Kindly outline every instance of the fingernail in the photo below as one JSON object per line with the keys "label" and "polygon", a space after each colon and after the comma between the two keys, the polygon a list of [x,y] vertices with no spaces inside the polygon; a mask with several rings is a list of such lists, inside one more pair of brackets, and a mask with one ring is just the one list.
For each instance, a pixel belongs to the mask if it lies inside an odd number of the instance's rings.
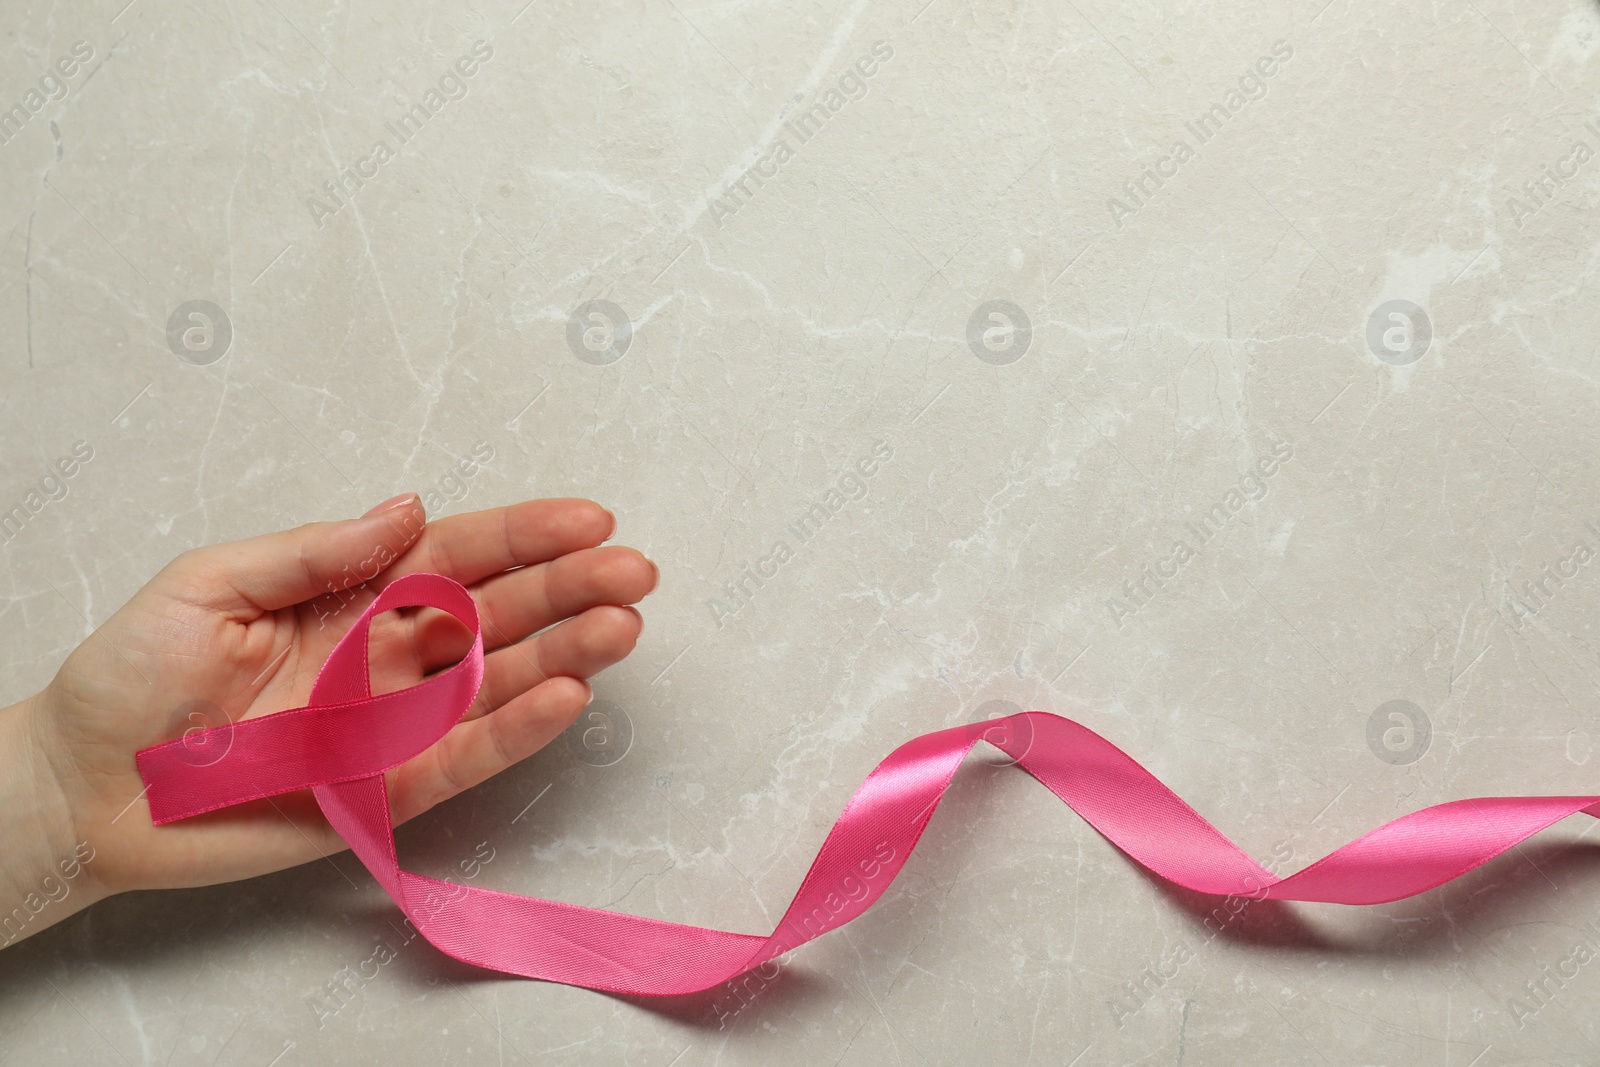
{"label": "fingernail", "polygon": [[641,612],[637,608],[630,606],[626,606],[625,610],[632,612],[636,617],[638,619],[641,632],[644,625],[644,620]]}
{"label": "fingernail", "polygon": [[652,568],[654,575],[653,582],[645,594],[648,595],[656,590],[660,583],[661,572],[657,564],[653,561],[647,560]]}
{"label": "fingernail", "polygon": [[372,508],[361,517],[365,518],[415,502],[418,495],[414,492],[408,492],[396,496]]}
{"label": "fingernail", "polygon": [[592,686],[585,682],[585,687],[588,693],[587,697],[584,704],[585,708],[591,704],[595,698],[595,695]]}
{"label": "fingernail", "polygon": [[601,508],[606,513],[610,520],[610,528],[605,539],[607,540],[616,533],[617,525],[617,518],[614,512],[609,509]]}

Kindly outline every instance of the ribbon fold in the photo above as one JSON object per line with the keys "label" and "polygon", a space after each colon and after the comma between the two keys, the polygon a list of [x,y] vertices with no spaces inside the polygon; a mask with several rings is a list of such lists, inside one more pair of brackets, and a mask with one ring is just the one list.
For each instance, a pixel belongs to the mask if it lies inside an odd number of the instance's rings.
{"label": "ribbon fold", "polygon": [[[908,859],[965,756],[980,739],[1003,751],[1134,861],[1177,886],[1208,894],[1351,904],[1380,904],[1421,893],[1472,870],[1570,814],[1600,815],[1600,796],[1491,797],[1442,803],[1387,823],[1287,877],[1278,878],[1253,860],[1132,758],[1090,729],[1053,713],[1031,711],[920,735],[897,748],[871,772],[844,808],[774,932],[764,936],[709,929],[479,888],[416,875],[400,868],[383,772],[421,753],[443,736],[471,706],[483,679],[484,653],[477,606],[464,586],[439,574],[412,574],[390,583],[338,643],[319,673],[307,706],[202,731],[136,753],[154,823],[163,824],[261,797],[310,788],[329,822],[425,938],[449,956],[487,969],[610,992],[640,995],[678,995],[710,989],[854,919],[880,898]],[[379,696],[371,695],[367,644],[372,617],[384,611],[417,605],[448,611],[473,631],[473,648],[458,664],[411,688]]]}

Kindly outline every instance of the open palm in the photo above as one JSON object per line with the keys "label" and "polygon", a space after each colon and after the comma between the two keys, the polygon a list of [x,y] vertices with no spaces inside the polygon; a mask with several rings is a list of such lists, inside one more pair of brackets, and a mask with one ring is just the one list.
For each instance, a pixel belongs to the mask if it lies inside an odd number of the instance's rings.
{"label": "open palm", "polygon": [[[630,653],[643,624],[632,604],[653,590],[659,575],[654,565],[634,549],[600,545],[614,532],[614,517],[586,500],[541,500],[426,523],[421,504],[412,493],[354,520],[325,523],[191,551],[172,561],[68,658],[51,684],[28,704],[27,729],[37,776],[75,837],[54,847],[64,854],[84,840],[96,850],[89,870],[103,891],[203,885],[266,873],[347,847],[321,816],[309,791],[272,797],[160,827],[152,825],[133,757],[138,750],[196,730],[304,705],[328,652],[384,587],[402,575],[429,570],[452,577],[471,590],[483,622],[485,673],[478,700],[446,737],[386,776],[395,821],[404,821],[539,750],[575,719],[592,695],[585,679]],[[456,619],[436,609],[407,609],[375,617],[369,642],[373,693],[403,689],[458,660],[471,647],[470,634]]]}

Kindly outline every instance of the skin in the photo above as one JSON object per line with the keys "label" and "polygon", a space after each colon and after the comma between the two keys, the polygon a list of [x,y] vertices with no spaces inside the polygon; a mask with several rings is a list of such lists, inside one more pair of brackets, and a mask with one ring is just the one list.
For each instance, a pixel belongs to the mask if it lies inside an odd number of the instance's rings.
{"label": "skin", "polygon": [[[440,742],[386,775],[394,820],[402,823],[537,752],[570,725],[593,696],[586,679],[625,657],[634,648],[643,620],[633,605],[655,589],[659,568],[633,548],[603,545],[615,531],[615,516],[590,500],[538,500],[428,522],[416,494],[405,494],[353,520],[320,523],[186,552],[166,566],[68,657],[47,688],[0,713],[0,913],[21,902],[84,842],[94,851],[66,897],[40,910],[12,944],[110,895],[128,890],[208,885],[267,873],[346,849],[306,792],[276,796],[160,827],[152,825],[133,755],[209,722],[185,718],[191,701],[208,700],[235,722],[305,705],[327,653],[380,591],[401,575],[428,570],[452,577],[470,589],[483,621],[486,678],[474,705]],[[377,615],[371,628],[370,667],[374,694],[406,688],[457,661],[471,646],[467,628],[437,609],[405,609]],[[375,577],[361,585],[359,572],[385,563]]]}

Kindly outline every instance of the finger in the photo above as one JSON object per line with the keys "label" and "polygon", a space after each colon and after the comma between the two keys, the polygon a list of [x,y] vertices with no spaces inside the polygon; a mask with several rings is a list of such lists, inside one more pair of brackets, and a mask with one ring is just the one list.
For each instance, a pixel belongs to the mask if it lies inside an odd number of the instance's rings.
{"label": "finger", "polygon": [[490,654],[485,661],[485,675],[477,699],[463,718],[469,719],[484,715],[513,702],[522,694],[555,677],[589,678],[630,655],[642,629],[642,617],[634,608],[601,605],[532,638]]}
{"label": "finger", "polygon": [[[598,605],[635,603],[654,590],[659,580],[659,569],[635,549],[622,546],[606,546],[572,552],[549,562],[498,574],[470,590],[479,608],[486,652],[516,643],[529,635]],[[425,674],[457,661],[471,644],[459,638],[464,632],[446,622],[449,613],[427,608],[413,618],[420,666]]]}
{"label": "finger", "polygon": [[[562,675],[581,678],[590,676],[623,659],[633,648],[642,629],[642,615],[634,608],[603,603],[586,609],[533,638],[505,646],[485,657],[485,679],[473,709],[479,715],[549,678]],[[472,631],[448,612],[434,612],[409,628],[401,623],[375,630],[371,640],[374,656],[388,657],[392,645],[411,665],[391,688],[399,688],[458,663],[472,649]]]}
{"label": "finger", "polygon": [[639,551],[626,546],[606,546],[569,553],[545,564],[495,576],[480,584],[475,592],[485,620],[486,649],[509,645],[587,609],[604,604],[623,605],[635,603],[653,591],[659,582],[659,569]]}
{"label": "finger", "polygon": [[415,492],[389,500],[357,519],[309,523],[286,531],[195,549],[178,556],[159,576],[171,594],[210,609],[251,617],[355,586],[376,577],[417,542],[425,527],[425,511]]}
{"label": "finger", "polygon": [[427,571],[443,574],[469,586],[509,568],[542,563],[577,550],[597,546],[613,534],[616,522],[614,515],[592,501],[581,499],[545,499],[448,517],[429,524],[415,545],[381,580],[384,584],[410,572]]}
{"label": "finger", "polygon": [[588,683],[567,677],[557,677],[544,682],[488,715],[458,724],[428,750],[394,770],[390,783],[391,806],[398,824],[483,781],[538,751],[570,725],[593,696]]}

